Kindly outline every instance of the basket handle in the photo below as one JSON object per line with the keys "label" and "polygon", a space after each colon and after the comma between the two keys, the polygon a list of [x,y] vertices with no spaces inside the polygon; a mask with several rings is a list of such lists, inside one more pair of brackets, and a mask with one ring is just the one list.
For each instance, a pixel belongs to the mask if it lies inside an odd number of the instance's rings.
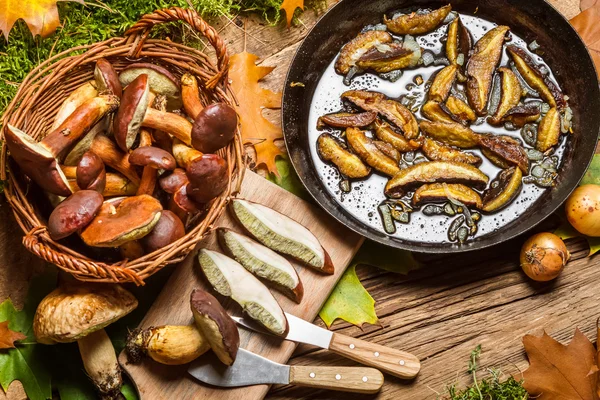
{"label": "basket handle", "polygon": [[177,7],[170,7],[172,8],[158,10],[152,13],[142,16],[140,20],[124,33],[128,43],[134,43],[129,56],[135,58],[139,58],[142,48],[152,29],[155,25],[175,21],[181,21],[185,22],[198,32],[207,38],[216,53],[218,72],[206,82],[207,89],[213,89],[220,81],[226,81],[229,61],[226,46],[215,29],[202,19],[194,9],[184,9]]}

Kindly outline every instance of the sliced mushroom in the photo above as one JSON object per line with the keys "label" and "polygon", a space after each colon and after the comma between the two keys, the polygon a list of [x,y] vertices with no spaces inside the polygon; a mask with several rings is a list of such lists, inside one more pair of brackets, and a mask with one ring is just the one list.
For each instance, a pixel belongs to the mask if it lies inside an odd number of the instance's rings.
{"label": "sliced mushroom", "polygon": [[240,199],[235,199],[230,203],[233,213],[242,226],[259,242],[277,252],[288,255],[305,264],[327,274],[333,274],[334,268],[331,259],[314,234],[304,226],[290,218],[266,206]]}
{"label": "sliced mushroom", "polygon": [[95,81],[90,81],[85,83],[73,91],[69,95],[62,104],[55,116],[53,124],[50,129],[50,131],[56,130],[75,110],[86,102],[92,99],[98,95],[98,92]]}
{"label": "sliced mushroom", "polygon": [[248,315],[276,335],[285,335],[289,328],[284,312],[266,286],[234,260],[222,254],[202,248],[199,253],[198,258],[201,269],[209,282],[218,293],[224,296],[230,297],[239,304]]}
{"label": "sliced mushroom", "polygon": [[183,106],[186,114],[194,118],[204,109],[204,107],[200,98],[199,91],[198,83],[196,77],[189,73],[185,73],[181,78],[181,94]]}
{"label": "sliced mushroom", "polygon": [[537,139],[535,147],[538,151],[544,152],[557,145],[559,141],[561,130],[560,113],[556,107],[552,107],[542,119],[538,127]]}
{"label": "sliced mushroom", "polygon": [[446,100],[448,96],[456,78],[458,71],[458,66],[454,64],[445,67],[436,74],[434,79],[429,90],[429,99],[440,103]]}
{"label": "sliced mushroom", "polygon": [[474,154],[462,151],[453,147],[446,145],[430,138],[424,137],[421,149],[425,156],[432,161],[449,161],[460,162],[470,164],[477,166],[481,164],[482,160],[480,157]]}
{"label": "sliced mushroom", "polygon": [[206,153],[212,153],[226,146],[233,140],[237,127],[237,113],[232,107],[225,103],[215,103],[207,106],[196,116],[191,116],[194,120],[193,128],[191,134],[192,147],[200,151]]}
{"label": "sliced mushroom", "polygon": [[217,233],[221,247],[230,257],[234,259],[250,272],[262,279],[273,285],[297,303],[301,302],[304,292],[302,283],[296,271],[289,261],[275,252],[259,243],[245,236],[225,228],[218,228]]}
{"label": "sliced mushroom", "polygon": [[180,90],[179,83],[176,77],[168,70],[160,65],[148,63],[135,63],[129,65],[124,69],[121,72],[119,76],[120,81],[123,86],[128,86],[141,75],[147,75],[149,82],[153,92],[171,97],[178,97]]}
{"label": "sliced mushroom", "polygon": [[386,184],[385,191],[386,195],[390,197],[401,197],[412,189],[427,183],[435,183],[439,182],[454,183],[462,183],[480,189],[486,188],[489,178],[477,168],[469,164],[456,162],[440,161],[430,161],[416,164],[407,168],[403,169]]}
{"label": "sliced mushroom", "polygon": [[472,38],[470,33],[463,23],[459,16],[449,24],[446,46],[446,55],[451,64],[457,64],[460,53],[463,55],[463,61],[462,66],[466,65],[472,45]]}
{"label": "sliced mushroom", "polygon": [[416,140],[410,140],[406,139],[403,135],[396,131],[387,123],[380,120],[375,121],[375,136],[381,141],[388,143],[393,146],[396,150],[400,152],[404,152],[415,151],[420,147],[420,143]]}
{"label": "sliced mushroom", "polygon": [[335,68],[338,73],[342,75],[347,75],[352,67],[354,67],[359,59],[370,49],[374,46],[386,43],[391,43],[393,39],[389,33],[381,31],[371,30],[360,34],[342,47],[340,54],[335,64]]}
{"label": "sliced mushroom", "polygon": [[126,198],[116,205],[111,200],[104,202],[100,211],[96,217],[81,233],[81,238],[88,246],[97,247],[117,247],[129,241],[140,239],[152,231],[160,218],[162,210],[162,207],[159,201],[148,195],[141,195]]}
{"label": "sliced mushroom", "polygon": [[323,160],[331,162],[335,165],[343,176],[350,178],[363,178],[369,175],[371,169],[363,163],[359,157],[345,149],[334,137],[325,133],[320,135],[317,141],[317,147],[318,153]]}
{"label": "sliced mushroom", "polygon": [[240,342],[239,333],[236,324],[221,305],[216,298],[207,292],[199,289],[194,289],[191,294],[190,300],[191,308],[196,326],[202,333],[209,343],[211,348],[220,361],[226,365],[232,365],[235,361]]}
{"label": "sliced mushroom", "polygon": [[151,253],[169,245],[170,244],[178,240],[185,235],[185,228],[180,218],[174,213],[168,210],[163,210],[157,223],[149,234],[148,234],[141,239],[141,244],[147,253]]}
{"label": "sliced mushroom", "polygon": [[403,133],[406,139],[413,139],[417,137],[419,133],[419,126],[414,116],[410,110],[398,102],[393,100],[387,99],[385,95],[375,92],[360,90],[352,90],[342,93],[342,99],[347,100],[363,110],[376,112],[387,119],[391,123],[400,129]]}
{"label": "sliced mushroom", "polygon": [[357,128],[346,128],[346,139],[348,144],[357,155],[367,164],[376,170],[386,175],[393,176],[400,171],[397,162],[384,153],[375,145],[374,141],[366,136],[365,132]]}
{"label": "sliced mushroom", "polygon": [[473,122],[477,119],[477,115],[469,105],[457,97],[450,95],[446,101],[445,106],[452,118],[457,121],[463,124],[467,124]]}
{"label": "sliced mushroom", "polygon": [[11,156],[17,163],[25,174],[35,182],[44,190],[57,195],[67,196],[71,194],[71,190],[66,179],[59,166],[58,162],[76,141],[80,138],[106,114],[114,110],[118,105],[118,99],[111,95],[102,95],[88,100],[79,107],[55,130],[49,133],[41,142],[37,142],[21,130],[9,124],[5,130],[5,142],[10,152]]}
{"label": "sliced mushroom", "polygon": [[373,143],[377,149],[383,153],[385,155],[392,159],[397,163],[399,163],[401,158],[402,157],[400,152],[393,147],[393,146],[386,142],[377,140],[374,140]]}
{"label": "sliced mushroom", "polygon": [[436,140],[445,144],[462,148],[472,148],[477,146],[479,142],[479,135],[469,128],[457,123],[445,123],[439,122],[421,121],[419,125],[422,131],[428,136]]}
{"label": "sliced mushroom", "polygon": [[384,15],[384,22],[389,30],[394,33],[403,35],[407,34],[414,35],[420,35],[431,31],[440,25],[452,10],[451,5],[448,4],[436,10],[426,13],[418,13],[414,12],[409,14],[404,14],[390,20]]}
{"label": "sliced mushroom", "polygon": [[520,169],[515,167],[509,168],[511,169],[502,170],[496,178],[492,182],[489,188],[484,192],[483,201],[483,206],[482,210],[488,212],[494,212],[508,205],[515,199],[522,189],[522,173]]}
{"label": "sliced mushroom", "polygon": [[470,105],[478,115],[485,115],[489,95],[493,79],[494,72],[500,60],[502,54],[505,37],[510,28],[507,26],[497,26],[489,31],[476,43],[472,54],[466,67],[467,83],[467,94]]}
{"label": "sliced mushroom", "polygon": [[503,67],[498,69],[502,76],[501,85],[501,99],[497,109],[494,115],[488,119],[489,122],[496,125],[501,123],[507,112],[515,107],[519,104],[523,90],[517,76],[511,69]]}
{"label": "sliced mushroom", "polygon": [[431,184],[426,184],[418,188],[413,195],[412,202],[414,206],[419,206],[425,203],[430,203],[445,202],[451,199],[457,200],[470,207],[474,207],[478,209],[482,209],[482,201],[480,195],[472,189],[462,184],[442,183],[433,183]]}
{"label": "sliced mushroom", "polygon": [[503,118],[504,121],[508,121],[512,123],[515,127],[520,128],[529,123],[533,123],[539,119],[541,115],[541,111],[539,103],[534,103],[530,102],[523,105],[517,106],[507,111]]}
{"label": "sliced mushroom", "polygon": [[103,202],[103,196],[95,190],[80,190],[70,196],[59,204],[52,212],[48,220],[48,232],[53,240],[59,240],[79,231],[89,225],[99,212]]}
{"label": "sliced mushroom", "polygon": [[377,117],[377,112],[366,111],[361,113],[354,113],[340,112],[324,115],[318,118],[317,125],[317,129],[321,130],[325,128],[325,125],[339,128],[356,127],[364,127],[369,125],[374,122]]}
{"label": "sliced mushroom", "polygon": [[120,98],[122,94],[122,86],[119,80],[119,77],[113,67],[105,58],[100,58],[96,63],[94,72],[94,76],[97,87],[99,92],[107,91],[112,94]]}
{"label": "sliced mushroom", "polygon": [[405,68],[414,67],[418,62],[421,56],[421,51],[420,47],[414,48],[407,46],[403,43],[394,43],[382,44],[373,47],[363,54],[359,59],[356,64],[362,70],[371,70],[377,73],[385,73]]}
{"label": "sliced mushroom", "polygon": [[435,122],[454,123],[454,119],[447,113],[442,104],[436,101],[428,101],[422,106],[421,111],[424,116],[428,119]]}
{"label": "sliced mushroom", "polygon": [[521,144],[515,139],[508,136],[499,136],[488,134],[479,136],[479,143],[481,148],[488,151],[512,165],[516,165],[527,175],[529,168],[529,160],[527,156],[527,153]]}

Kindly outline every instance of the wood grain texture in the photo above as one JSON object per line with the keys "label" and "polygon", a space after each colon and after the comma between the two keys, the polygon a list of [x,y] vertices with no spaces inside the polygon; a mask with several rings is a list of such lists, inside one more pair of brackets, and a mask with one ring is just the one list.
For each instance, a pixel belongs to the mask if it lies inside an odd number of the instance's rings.
{"label": "wood grain texture", "polygon": [[[300,266],[292,261],[304,285],[305,294],[301,304],[297,304],[282,294],[272,291],[284,310],[309,321],[313,320],[336,283],[362,242],[362,238],[342,226],[315,206],[304,201],[248,170],[239,197],[268,206],[296,220],[311,230],[331,256],[335,269],[334,275],[324,275],[310,268]],[[148,359],[139,365],[126,364],[126,354],[120,354],[120,361],[137,386],[142,400],[177,399],[218,399],[262,399],[270,387],[266,385],[227,390],[209,387],[194,380],[186,373],[187,366],[165,366]],[[189,302],[190,293],[195,288],[202,288],[216,294],[202,275],[194,255],[182,263],[175,271],[140,325],[145,327],[169,324],[186,325],[193,320]],[[277,362],[286,363],[293,351],[296,344],[240,329],[240,346]],[[224,226],[240,232],[244,231],[227,212],[214,228]],[[241,308],[232,300],[216,295],[231,315],[241,315]],[[220,251],[214,231],[198,246]]]}
{"label": "wood grain texture", "polygon": [[373,368],[357,367],[334,367],[294,366],[290,368],[290,384],[298,386],[365,394],[373,394],[379,392],[384,382],[384,378],[382,374],[379,370]]}

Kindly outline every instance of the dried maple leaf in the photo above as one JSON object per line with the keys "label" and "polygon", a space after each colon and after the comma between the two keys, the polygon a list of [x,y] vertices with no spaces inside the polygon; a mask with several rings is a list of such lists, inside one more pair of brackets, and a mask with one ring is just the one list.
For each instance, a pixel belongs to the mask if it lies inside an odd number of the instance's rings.
{"label": "dried maple leaf", "polygon": [[232,88],[239,103],[237,110],[240,120],[241,133],[245,144],[253,144],[256,151],[256,166],[264,165],[271,172],[279,176],[275,163],[275,158],[283,152],[275,145],[274,140],[282,137],[282,130],[265,119],[262,113],[263,108],[276,109],[281,108],[281,94],[262,88],[259,84],[260,80],[269,74],[275,67],[256,66],[258,56],[244,51],[231,57],[229,73]]}
{"label": "dried maple leaf", "polygon": [[5,321],[0,323],[0,349],[4,349],[15,348],[14,341],[22,340],[27,337],[21,333],[10,330],[8,326],[9,321]]}
{"label": "dried maple leaf", "polygon": [[84,5],[84,0],[0,0],[0,29],[8,42],[9,33],[17,19],[23,19],[26,23],[34,36],[39,34],[43,37],[47,37],[53,33],[60,24],[57,5],[57,1],[75,1]]}
{"label": "dried maple leaf", "polygon": [[539,400],[598,400],[597,388],[598,373],[590,373],[596,365],[596,351],[588,338],[577,329],[569,346],[564,346],[545,333],[540,337],[529,335],[523,336],[523,343],[529,359],[530,366],[523,374],[524,386],[530,395]]}
{"label": "dried maple leaf", "polygon": [[293,18],[295,12],[297,8],[304,10],[304,0],[284,0],[282,4],[280,9],[285,11],[286,15],[287,25],[288,29],[291,25],[291,22]]}
{"label": "dried maple leaf", "polygon": [[596,66],[600,77],[600,24],[597,23],[600,19],[600,2],[596,2],[595,4],[570,20],[570,22],[578,32],[588,48]]}

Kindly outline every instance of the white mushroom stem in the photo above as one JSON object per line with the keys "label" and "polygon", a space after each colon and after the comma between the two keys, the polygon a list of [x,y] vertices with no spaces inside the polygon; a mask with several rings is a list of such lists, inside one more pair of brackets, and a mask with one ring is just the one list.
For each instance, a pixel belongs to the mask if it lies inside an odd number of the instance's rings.
{"label": "white mushroom stem", "polygon": [[122,384],[121,370],[119,366],[114,348],[109,338],[104,329],[100,329],[78,340],[78,345],[86,372],[100,392],[102,399],[116,399],[119,395]]}

